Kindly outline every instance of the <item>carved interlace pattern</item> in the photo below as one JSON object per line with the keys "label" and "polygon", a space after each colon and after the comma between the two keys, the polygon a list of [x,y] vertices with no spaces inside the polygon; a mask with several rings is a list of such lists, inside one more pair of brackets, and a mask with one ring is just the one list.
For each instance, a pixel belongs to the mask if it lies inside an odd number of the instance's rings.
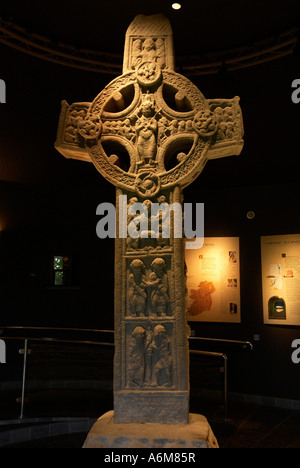
{"label": "carved interlace pattern", "polygon": [[[87,148],[94,163],[98,169],[109,181],[117,186],[130,190],[137,190],[139,195],[146,197],[155,196],[160,189],[177,183],[187,185],[189,177],[191,179],[202,170],[206,162],[206,153],[210,143],[210,137],[214,135],[218,128],[217,118],[209,109],[209,104],[197,88],[188,80],[173,72],[164,70],[162,76],[159,64],[144,62],[137,67],[137,73],[128,73],[115,80],[100,93],[91,105],[87,115],[79,128],[80,134],[89,141]],[[118,140],[122,145],[122,138],[127,141],[126,148],[130,155],[130,167],[128,173],[111,163],[101,144],[102,134],[108,140],[114,141]],[[107,113],[104,108],[116,92],[120,92],[130,84],[135,85],[134,107],[129,103],[128,108],[116,113],[119,118],[115,119],[113,113]],[[172,109],[166,104],[163,94],[163,84],[156,83],[162,77],[166,83],[185,94],[190,104],[191,108],[184,112]],[[190,141],[194,142],[190,151],[178,154],[176,167],[166,172],[164,159],[170,143],[172,151],[176,153],[176,148],[181,146],[183,139],[186,135],[190,135]],[[209,123],[207,119],[212,119],[214,127]],[[149,85],[155,83],[154,87]]]}

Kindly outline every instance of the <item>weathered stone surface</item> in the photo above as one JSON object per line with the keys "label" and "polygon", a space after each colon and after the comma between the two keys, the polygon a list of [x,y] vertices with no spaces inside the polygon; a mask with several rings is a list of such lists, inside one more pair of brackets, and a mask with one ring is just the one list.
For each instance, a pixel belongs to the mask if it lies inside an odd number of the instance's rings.
{"label": "weathered stone surface", "polygon": [[[153,235],[152,223],[143,224],[143,231],[134,236],[134,231],[142,222],[141,213],[148,218],[154,204],[183,205],[183,189],[197,178],[209,159],[239,154],[243,146],[243,125],[239,98],[207,100],[194,84],[174,71],[172,31],[168,20],[161,15],[147,17],[139,15],[129,27],[126,35],[123,74],[105,87],[91,104],[77,103],[69,106],[64,100],[59,124],[56,147],[65,157],[92,161],[99,172],[110,182],[116,186],[117,236],[115,244],[115,338],[114,383],[114,423],[134,423],[188,424],[189,415],[189,361],[185,295],[185,246],[183,236],[177,236],[175,231],[183,222],[182,213],[172,212],[168,222],[169,234],[165,238],[162,234],[163,225],[162,214],[157,215],[157,235]],[[119,235],[124,212],[126,236]],[[136,203],[140,204],[140,213],[130,211]],[[129,234],[130,226],[136,221],[133,232]]]}
{"label": "weathered stone surface", "polygon": [[83,448],[182,448],[218,448],[218,444],[209,424],[205,417],[197,414],[190,414],[188,424],[173,425],[157,424],[153,423],[147,424],[140,424],[136,423],[128,424],[116,424],[114,421],[114,413],[111,411],[102,416],[94,425],[86,438]]}

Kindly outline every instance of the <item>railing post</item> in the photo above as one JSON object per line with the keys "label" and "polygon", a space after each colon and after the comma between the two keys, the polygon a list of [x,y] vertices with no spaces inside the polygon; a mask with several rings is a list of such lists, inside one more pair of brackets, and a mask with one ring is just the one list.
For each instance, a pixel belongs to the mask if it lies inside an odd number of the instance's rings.
{"label": "railing post", "polygon": [[224,354],[223,356],[224,362],[224,418],[226,422],[228,419],[228,360],[227,355]]}
{"label": "railing post", "polygon": [[23,419],[24,413],[25,392],[26,382],[26,375],[27,363],[28,345],[28,341],[26,338],[24,341],[24,348],[23,367],[22,386],[21,406],[20,419]]}
{"label": "railing post", "polygon": [[195,354],[221,358],[224,360],[224,388],[223,392],[224,404],[224,420],[228,422],[228,359],[226,354],[225,354],[214,352],[195,350],[189,350],[190,354]]}

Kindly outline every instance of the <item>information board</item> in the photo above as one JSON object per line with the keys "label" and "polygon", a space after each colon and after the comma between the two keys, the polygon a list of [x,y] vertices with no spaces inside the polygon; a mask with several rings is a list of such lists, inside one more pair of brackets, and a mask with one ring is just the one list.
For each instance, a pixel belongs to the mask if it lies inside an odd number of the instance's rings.
{"label": "information board", "polygon": [[205,238],[203,247],[199,249],[186,249],[187,285],[187,315],[188,321],[223,322],[241,322],[240,299],[240,268],[239,237],[215,237],[213,238]]}
{"label": "information board", "polygon": [[268,324],[287,325],[300,325],[300,234],[294,234],[290,235],[262,236],[261,241],[262,281],[263,297],[263,305],[264,323]]}

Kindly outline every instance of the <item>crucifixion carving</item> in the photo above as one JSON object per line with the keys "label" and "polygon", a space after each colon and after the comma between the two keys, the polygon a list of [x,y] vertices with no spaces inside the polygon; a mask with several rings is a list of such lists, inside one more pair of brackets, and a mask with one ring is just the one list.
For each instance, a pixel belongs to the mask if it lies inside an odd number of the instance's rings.
{"label": "crucifixion carving", "polygon": [[[240,154],[243,147],[243,124],[239,98],[207,100],[192,82],[174,71],[174,62],[172,30],[167,19],[163,15],[146,16],[138,15],[127,30],[122,75],[108,84],[91,103],[76,103],[69,105],[63,101],[55,147],[66,157],[92,162],[101,175],[116,187],[118,214],[120,194],[128,197],[128,207],[137,201],[150,210],[152,203],[183,203],[182,190],[196,179],[210,159]],[[152,237],[149,225],[149,235],[115,239],[115,350],[114,373],[114,416],[116,422],[146,422],[187,423],[189,411],[189,386],[188,329],[186,321],[184,239],[174,236],[174,216],[171,220],[170,238]],[[128,222],[132,219],[128,210]]]}

